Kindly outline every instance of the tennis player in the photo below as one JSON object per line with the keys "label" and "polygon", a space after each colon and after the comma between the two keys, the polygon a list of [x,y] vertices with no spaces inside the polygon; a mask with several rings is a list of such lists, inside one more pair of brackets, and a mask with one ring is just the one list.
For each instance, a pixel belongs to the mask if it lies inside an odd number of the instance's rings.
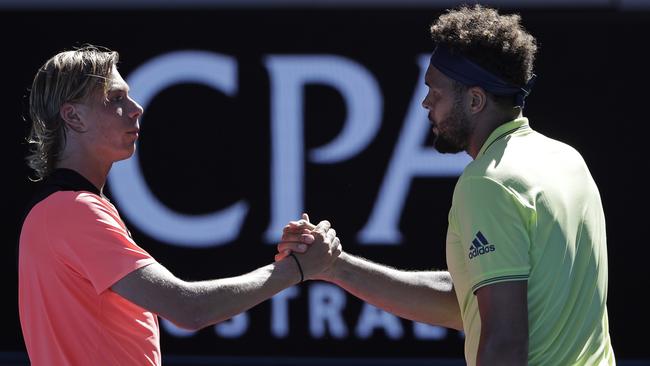
{"label": "tennis player", "polygon": [[[535,39],[522,27],[519,15],[500,15],[496,10],[476,5],[447,11],[430,28],[435,47],[425,78],[429,91],[423,102],[436,137],[435,148],[442,153],[467,152],[473,159],[457,182],[450,211],[446,247],[448,271],[402,271],[342,252],[332,266],[316,277],[338,284],[357,297],[404,318],[465,331],[465,357],[468,365],[615,365],[615,360],[608,329],[607,300],[608,272],[605,219],[598,189],[581,155],[572,147],[536,132],[523,114],[524,102],[534,83],[533,62],[537,49]],[[299,251],[298,243],[319,243],[301,220],[287,225],[276,258],[281,259],[291,251]]]}
{"label": "tennis player", "polygon": [[316,246],[299,259],[306,268],[304,273],[296,257],[273,263],[241,276],[197,282],[187,282],[176,277],[135,242],[116,209],[102,193],[112,163],[132,157],[139,134],[139,119],[144,110],[129,96],[129,87],[117,70],[118,53],[90,46],[53,55],[36,73],[30,95],[30,113],[32,121],[30,140],[33,150],[27,161],[42,181],[40,190],[30,205],[22,227],[19,246],[19,315],[27,350],[32,365],[161,365],[159,315],[184,328],[196,329],[225,320],[246,310],[327,267],[337,253],[338,241],[326,221],[319,223]]}

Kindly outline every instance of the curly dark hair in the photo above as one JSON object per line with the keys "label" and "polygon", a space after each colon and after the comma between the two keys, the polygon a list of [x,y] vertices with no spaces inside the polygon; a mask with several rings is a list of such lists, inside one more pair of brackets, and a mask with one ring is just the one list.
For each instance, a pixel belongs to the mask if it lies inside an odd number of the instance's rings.
{"label": "curly dark hair", "polygon": [[462,6],[456,9],[448,10],[446,14],[440,16],[430,29],[432,38],[435,43],[445,45],[451,52],[460,54],[501,78],[505,81],[517,86],[524,86],[533,75],[533,65],[537,48],[537,43],[534,37],[525,30],[521,24],[521,18],[518,14],[500,15],[497,10],[478,5],[472,7]]}

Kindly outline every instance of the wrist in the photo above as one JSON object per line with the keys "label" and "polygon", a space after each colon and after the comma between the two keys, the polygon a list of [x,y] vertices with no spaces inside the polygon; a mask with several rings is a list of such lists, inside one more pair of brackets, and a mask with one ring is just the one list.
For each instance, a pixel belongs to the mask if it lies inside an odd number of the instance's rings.
{"label": "wrist", "polygon": [[342,272],[342,268],[348,260],[349,256],[348,254],[341,250],[339,254],[335,256],[331,264],[324,270],[321,273],[318,277],[319,280],[330,282],[336,282]]}
{"label": "wrist", "polygon": [[301,264],[299,260],[292,251],[288,256],[289,257],[291,257],[293,261],[294,261],[297,268],[300,276],[300,280],[299,283],[301,283],[305,281],[305,275]]}
{"label": "wrist", "polygon": [[271,266],[271,270],[281,276],[285,287],[289,287],[300,284],[301,276],[300,271],[294,259],[293,260],[288,254],[287,256],[278,261],[274,262]]}

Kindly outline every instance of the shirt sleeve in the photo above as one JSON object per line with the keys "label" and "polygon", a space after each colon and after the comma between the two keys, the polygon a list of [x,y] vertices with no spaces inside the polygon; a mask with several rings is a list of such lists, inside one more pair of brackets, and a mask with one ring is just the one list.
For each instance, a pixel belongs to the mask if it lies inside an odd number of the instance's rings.
{"label": "shirt sleeve", "polygon": [[515,192],[487,177],[471,177],[460,182],[454,201],[454,214],[456,218],[456,233],[459,241],[466,251],[465,260],[472,292],[486,285],[500,282],[516,280],[527,280],[530,272],[529,250],[531,245],[530,232],[530,225],[534,217],[534,208],[519,198]]}
{"label": "shirt sleeve", "polygon": [[55,210],[50,209],[48,230],[51,238],[59,238],[52,242],[53,252],[69,269],[90,282],[99,295],[127,274],[134,270],[155,262],[153,257],[133,241],[125,225],[114,207],[99,197],[89,193],[65,192],[66,195],[73,195],[73,197],[59,200]]}

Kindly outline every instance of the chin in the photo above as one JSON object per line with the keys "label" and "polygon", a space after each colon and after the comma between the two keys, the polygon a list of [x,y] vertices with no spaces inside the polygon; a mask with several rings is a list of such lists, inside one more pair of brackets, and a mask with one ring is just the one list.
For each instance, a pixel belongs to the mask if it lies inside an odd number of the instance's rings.
{"label": "chin", "polygon": [[117,161],[125,160],[130,158],[134,155],[136,148],[135,150],[135,146],[132,147],[134,148],[132,148],[127,151],[126,151],[119,155]]}
{"label": "chin", "polygon": [[458,153],[464,151],[464,148],[458,145],[444,139],[437,138],[434,143],[434,147],[438,152],[443,153],[449,153],[453,154]]}

